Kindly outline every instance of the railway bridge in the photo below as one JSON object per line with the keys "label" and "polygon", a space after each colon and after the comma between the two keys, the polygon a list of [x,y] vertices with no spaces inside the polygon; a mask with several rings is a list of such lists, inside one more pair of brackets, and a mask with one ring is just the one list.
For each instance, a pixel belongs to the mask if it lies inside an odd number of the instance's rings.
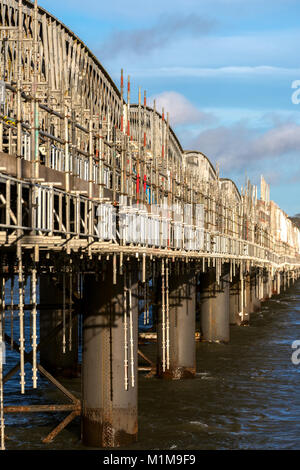
{"label": "railway bridge", "polygon": [[[138,438],[138,412],[137,408],[139,357],[146,361],[149,372],[164,379],[192,378],[195,374],[195,337],[212,342],[229,342],[231,324],[249,324],[251,313],[260,308],[260,302],[285,289],[300,276],[300,233],[286,215],[270,198],[269,186],[261,178],[261,194],[248,180],[240,192],[230,179],[222,178],[204,154],[198,151],[184,150],[170,125],[168,111],[147,106],[147,96],[139,90],[137,104],[130,101],[130,77],[124,81],[122,70],[119,89],[85,44],[63,24],[49,13],[28,0],[0,0],[0,11],[0,341],[18,353],[18,362],[9,372],[0,364],[1,448],[5,448],[5,416],[9,413],[60,412],[67,416],[43,442],[49,442],[77,416],[81,416],[83,444],[95,447],[115,447],[128,445]],[[19,373],[21,395],[28,394],[39,385],[40,376],[44,376],[62,391],[70,403],[58,405],[5,406],[5,383]],[[157,359],[154,364],[139,348],[139,329],[141,325],[150,328],[157,340]],[[59,382],[60,375],[75,374],[81,372],[82,394],[76,397]],[[77,364],[82,342],[82,365]]]}

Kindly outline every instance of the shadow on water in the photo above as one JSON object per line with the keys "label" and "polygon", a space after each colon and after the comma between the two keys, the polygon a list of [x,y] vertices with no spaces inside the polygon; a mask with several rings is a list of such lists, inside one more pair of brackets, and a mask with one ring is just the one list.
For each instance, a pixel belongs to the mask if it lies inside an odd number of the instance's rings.
{"label": "shadow on water", "polygon": [[[300,340],[300,282],[284,293],[264,303],[261,311],[251,316],[250,327],[232,327],[230,345],[197,343],[197,374],[195,379],[183,381],[164,381],[160,379],[148,379],[144,374],[139,377],[139,442],[130,448],[135,449],[300,449],[300,399],[299,392],[300,366],[293,365],[291,358],[293,340]],[[59,415],[40,414],[36,415],[6,416],[7,449],[83,449],[80,440],[80,419],[76,420],[64,430],[52,444],[45,446],[41,441],[58,423]],[[22,397],[19,392],[19,375],[5,386],[5,403],[23,404],[62,403],[65,399],[47,382],[41,379],[40,388],[33,392],[29,383],[28,396]],[[80,379],[63,382],[73,392],[78,395],[80,390]],[[151,344],[142,346],[147,355],[154,357],[156,345]],[[8,365],[12,365],[17,358],[10,357]],[[27,367],[28,382],[32,371]]]}

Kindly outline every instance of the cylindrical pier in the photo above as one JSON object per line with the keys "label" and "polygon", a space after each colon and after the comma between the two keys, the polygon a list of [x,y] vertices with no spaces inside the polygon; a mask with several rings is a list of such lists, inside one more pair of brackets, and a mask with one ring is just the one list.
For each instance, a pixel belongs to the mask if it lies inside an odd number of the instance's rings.
{"label": "cylindrical pier", "polygon": [[195,334],[196,314],[196,277],[181,273],[180,275],[173,272],[169,280],[169,288],[166,292],[168,297],[167,302],[163,302],[158,311],[157,332],[157,373],[159,377],[174,379],[191,378],[195,376],[196,368]]}
{"label": "cylindrical pier", "polygon": [[252,307],[252,311],[253,313],[257,312],[261,310],[261,303],[258,297],[258,288],[257,283],[256,274],[252,274],[250,280],[250,295]]}
{"label": "cylindrical pier", "polygon": [[247,273],[244,277],[244,317],[245,315],[244,321],[245,323],[249,323],[250,319],[250,315],[254,312],[254,306],[252,302],[251,291],[251,277],[249,273]]}
{"label": "cylindrical pier", "polygon": [[240,312],[240,302],[239,298],[240,294],[240,281],[239,277],[236,276],[232,281],[230,285],[229,298],[229,315],[230,325],[240,325],[241,323],[241,318],[239,314]]}
{"label": "cylindrical pier", "polygon": [[86,446],[100,447],[118,447],[129,444],[137,440],[138,425],[137,404],[138,359],[137,355],[138,341],[138,297],[137,270],[135,265],[131,264],[132,271],[127,272],[125,282],[122,276],[117,278],[117,284],[113,286],[113,268],[111,262],[106,262],[105,272],[99,273],[99,279],[94,275],[86,275],[84,283],[84,294],[85,304],[83,328],[83,365],[82,378],[83,400],[82,434],[83,442]]}
{"label": "cylindrical pier", "polygon": [[263,299],[264,301],[269,299],[270,297],[270,292],[269,277],[268,273],[264,273],[263,280]]}
{"label": "cylindrical pier", "polygon": [[201,292],[201,327],[202,339],[211,342],[229,342],[230,337],[229,316],[229,289],[230,285],[229,278],[229,274],[225,274],[221,277],[219,285],[216,281],[215,271],[211,269],[209,271],[201,276],[200,286]]}

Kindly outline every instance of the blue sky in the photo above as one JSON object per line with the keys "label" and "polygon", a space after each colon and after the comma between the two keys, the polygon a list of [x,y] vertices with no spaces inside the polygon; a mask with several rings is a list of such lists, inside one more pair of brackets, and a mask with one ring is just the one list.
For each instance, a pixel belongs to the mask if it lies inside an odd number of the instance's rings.
{"label": "blue sky", "polygon": [[135,0],[111,0],[107,2],[96,0],[40,0],[39,4],[56,16],[78,35],[95,54],[118,85],[121,67],[132,78],[133,99],[136,99],[139,85],[146,90],[150,100],[156,98],[159,106],[170,112],[170,120],[184,148],[201,150],[215,163],[219,162],[221,175],[234,179],[239,188],[244,184],[246,172],[254,184],[259,183],[261,173],[271,185],[271,196],[290,216],[300,212],[300,106],[292,103],[292,82],[300,79],[300,62],[299,57],[300,30],[299,26],[300,0],[165,0],[146,2]]}

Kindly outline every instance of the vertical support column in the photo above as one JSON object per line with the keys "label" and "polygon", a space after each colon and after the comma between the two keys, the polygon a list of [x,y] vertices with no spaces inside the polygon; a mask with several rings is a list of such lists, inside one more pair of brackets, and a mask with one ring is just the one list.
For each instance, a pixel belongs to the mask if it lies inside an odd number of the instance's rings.
{"label": "vertical support column", "polygon": [[3,364],[5,359],[4,356],[4,347],[3,342],[5,331],[5,314],[4,309],[5,295],[5,291],[3,291],[1,285],[1,293],[0,302],[1,306],[0,317],[0,450],[5,450],[5,432],[4,409],[4,393],[3,370]]}
{"label": "vertical support column", "polygon": [[276,295],[277,293],[277,280],[276,276],[273,276],[273,278],[271,278],[270,287],[271,296]]}
{"label": "vertical support column", "polygon": [[277,295],[280,295],[281,291],[281,273],[278,271],[276,276],[277,280]]}
{"label": "vertical support column", "polygon": [[33,306],[31,314],[32,328],[32,370],[33,374],[32,378],[33,382],[33,388],[36,389],[37,387],[37,379],[38,381],[37,372],[37,294],[37,274],[36,263],[32,269],[31,278],[31,286],[32,304]]}
{"label": "vertical support column", "polygon": [[219,286],[216,281],[216,277],[214,269],[210,269],[209,271],[201,276],[201,292],[200,296],[201,308],[200,319],[201,317],[201,325],[202,339],[211,342],[229,342],[230,337],[229,318],[229,288],[230,284],[229,279],[229,274],[223,274]]}
{"label": "vertical support column", "polygon": [[286,291],[287,285],[287,280],[286,282],[287,278],[286,275],[286,271],[283,271],[283,290]]}
{"label": "vertical support column", "polygon": [[37,0],[35,0],[34,3],[33,34],[33,60],[34,68],[33,77],[32,94],[33,98],[32,105],[32,114],[33,118],[32,129],[32,133],[33,171],[33,177],[38,180],[39,176],[39,130],[39,105],[37,96],[38,86],[39,65],[38,50],[38,5]]}
{"label": "vertical support column", "polygon": [[100,274],[98,279],[93,275],[85,275],[84,294],[85,304],[83,330],[83,367],[82,371],[83,399],[82,434],[83,442],[86,446],[100,447],[117,447],[127,445],[137,440],[138,424],[137,406],[138,322],[138,296],[137,269],[136,265],[132,260],[124,284],[122,276],[117,279],[117,284],[113,285],[113,267],[111,261],[106,261],[105,271]]}
{"label": "vertical support column", "polygon": [[262,301],[263,297],[263,293],[262,284],[263,286],[262,279],[262,272],[260,268],[258,268],[258,271],[256,275],[256,295],[259,301]]}
{"label": "vertical support column", "polygon": [[254,274],[253,272],[250,278],[250,290],[251,296],[252,312],[257,312],[261,310],[261,303],[258,296],[258,285],[257,273],[255,272]]}
{"label": "vertical support column", "polygon": [[[179,272],[172,272],[168,280],[167,284],[164,283],[164,275],[162,272],[162,292],[165,284],[168,288],[166,292],[167,296],[166,301],[162,303],[162,308],[158,310],[157,333],[157,376],[165,378],[173,379],[194,378],[196,371],[196,351],[195,336],[196,314],[196,276],[191,274]],[[170,310],[165,312],[168,322],[164,321],[164,310],[166,307]],[[166,334],[163,333],[166,328]]]}
{"label": "vertical support column", "polygon": [[269,294],[269,298],[272,298],[273,294],[273,272],[274,271],[270,270],[268,272],[268,278]]}
{"label": "vertical support column", "polygon": [[263,275],[263,299],[265,300],[269,299],[269,274],[268,272],[264,272]]}
{"label": "vertical support column", "polygon": [[232,281],[230,285],[229,298],[229,317],[230,325],[240,325],[241,323],[241,318],[239,314],[240,311],[239,306],[240,286],[240,282],[239,277],[235,276]]}
{"label": "vertical support column", "polygon": [[21,394],[25,394],[25,384],[26,386],[25,377],[25,341],[24,318],[24,272],[23,265],[22,250],[20,246],[18,246],[18,266],[19,300],[19,322],[20,340],[19,338],[20,344],[20,374]]}
{"label": "vertical support column", "polygon": [[254,309],[251,296],[251,277],[249,273],[245,273],[247,274],[244,277],[245,296],[244,301],[246,317],[245,320],[250,321],[250,314],[253,313]]}
{"label": "vertical support column", "polygon": [[245,267],[243,262],[241,262],[240,265],[240,273],[239,271],[240,277],[240,288],[241,292],[240,299],[240,312],[239,314],[241,318],[241,325],[246,325],[249,323],[250,317],[251,305],[249,304],[250,300],[250,282],[249,275],[246,270],[245,272]]}
{"label": "vertical support column", "polygon": [[62,324],[66,327],[66,318],[63,312],[65,304],[69,297],[62,287],[67,288],[67,285],[63,286],[62,279],[49,275],[40,275],[40,302],[41,306],[40,315],[40,338],[42,343],[40,349],[40,362],[52,375],[76,376],[78,368],[78,320],[73,318],[72,329],[72,348],[66,347],[64,352],[64,340],[66,332],[66,328],[61,329],[57,334],[51,337],[51,339],[43,344],[43,340],[49,336],[58,325]]}
{"label": "vertical support column", "polygon": [[18,28],[17,56],[17,150],[17,178],[20,179],[22,178],[22,95],[21,97],[22,89],[22,36],[23,6],[23,2],[19,0],[18,9],[19,9]]}

